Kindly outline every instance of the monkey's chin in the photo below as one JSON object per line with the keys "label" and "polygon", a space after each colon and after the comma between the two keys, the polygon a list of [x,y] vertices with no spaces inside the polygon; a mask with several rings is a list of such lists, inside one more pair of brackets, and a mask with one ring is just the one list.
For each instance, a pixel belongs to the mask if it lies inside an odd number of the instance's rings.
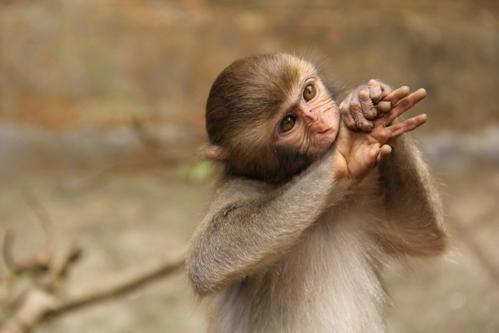
{"label": "monkey's chin", "polygon": [[318,139],[319,144],[323,144],[328,147],[329,147],[334,143],[336,139],[338,134],[338,130],[333,127],[325,131],[318,133],[319,138]]}
{"label": "monkey's chin", "polygon": [[333,128],[323,133],[318,133],[316,139],[312,142],[308,151],[311,156],[315,157],[319,157],[321,156],[331,149],[335,142],[338,132]]}
{"label": "monkey's chin", "polygon": [[310,149],[308,151],[309,155],[314,158],[320,157],[330,150],[331,150],[334,145],[335,140],[336,136],[332,136],[329,140],[321,140],[320,142],[316,142],[312,144]]}

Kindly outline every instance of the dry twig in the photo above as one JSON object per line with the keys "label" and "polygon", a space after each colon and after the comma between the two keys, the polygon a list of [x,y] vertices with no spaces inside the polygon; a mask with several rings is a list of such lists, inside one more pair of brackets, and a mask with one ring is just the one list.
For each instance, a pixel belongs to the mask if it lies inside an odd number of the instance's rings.
{"label": "dry twig", "polygon": [[24,300],[15,313],[9,320],[0,327],[0,333],[28,333],[35,327],[41,323],[70,311],[102,301],[120,296],[136,289],[150,282],[168,275],[179,270],[183,266],[184,260],[184,254],[183,252],[175,256],[168,256],[146,265],[110,277],[85,286],[75,286],[53,290],[49,289],[33,288],[26,296]]}
{"label": "dry twig", "polygon": [[[3,241],[2,255],[10,275],[5,279],[1,280],[11,292],[5,300],[0,300],[0,333],[28,333],[40,324],[70,311],[102,301],[120,296],[143,286],[150,282],[168,275],[179,270],[184,264],[184,251],[175,256],[166,256],[148,264],[144,264],[124,272],[104,278],[87,285],[81,286],[68,283],[67,278],[69,272],[81,257],[81,249],[73,245],[68,246],[57,252],[39,254],[21,263],[16,261],[13,251],[15,236],[13,231],[7,229]],[[28,205],[34,212],[45,231],[47,242],[47,249],[51,248],[51,219],[49,213],[37,198],[30,192],[25,192],[25,199]],[[3,313],[9,313],[8,317]]]}

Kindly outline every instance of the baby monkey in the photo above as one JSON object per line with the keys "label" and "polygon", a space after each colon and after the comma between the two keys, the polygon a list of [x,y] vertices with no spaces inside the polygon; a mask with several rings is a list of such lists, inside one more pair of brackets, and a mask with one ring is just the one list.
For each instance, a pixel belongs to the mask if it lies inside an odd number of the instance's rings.
{"label": "baby monkey", "polygon": [[317,69],[310,63],[293,55],[279,53],[245,58],[235,62],[222,71],[211,88],[206,107],[206,125],[211,145],[204,150],[205,157],[222,162],[225,170],[206,215],[194,234],[187,262],[188,273],[195,291],[209,302],[209,332],[236,333],[297,332],[384,332],[383,309],[385,296],[380,273],[388,258],[405,255],[427,256],[442,253],[445,244],[440,201],[419,151],[403,134],[421,126],[428,119],[424,113],[402,121],[397,118],[425,97],[424,88],[412,92],[404,86],[394,90],[380,81],[373,80],[353,90],[338,106],[334,99],[334,90],[326,85]]}

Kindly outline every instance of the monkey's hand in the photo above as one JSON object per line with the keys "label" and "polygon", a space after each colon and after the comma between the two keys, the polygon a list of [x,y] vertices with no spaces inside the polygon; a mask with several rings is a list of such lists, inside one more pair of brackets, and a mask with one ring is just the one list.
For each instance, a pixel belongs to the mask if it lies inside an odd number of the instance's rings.
{"label": "monkey's hand", "polygon": [[[426,91],[420,88],[411,94],[408,87],[404,86],[397,89],[385,97],[383,100],[387,100],[394,106],[387,112],[385,112],[372,121],[373,127],[370,132],[356,132],[349,129],[346,118],[342,117],[341,125],[336,147],[335,164],[335,178],[348,178],[361,179],[385,157],[391,153],[392,149],[390,140],[415,129],[425,123],[427,119],[427,114],[421,114],[399,122],[394,123],[394,120],[407,111],[426,96]],[[396,103],[392,103],[395,99]]]}
{"label": "monkey's hand", "polygon": [[[373,130],[374,126],[374,120],[391,110],[396,101],[395,97],[400,95],[400,91],[392,97],[392,89],[387,84],[375,79],[370,79],[368,83],[360,86],[350,92],[347,96],[340,104],[340,110],[346,126],[351,130],[357,131],[359,130],[369,132]],[[391,96],[394,100],[386,100],[387,96]],[[406,95],[397,98],[406,97],[408,93],[405,89]]]}

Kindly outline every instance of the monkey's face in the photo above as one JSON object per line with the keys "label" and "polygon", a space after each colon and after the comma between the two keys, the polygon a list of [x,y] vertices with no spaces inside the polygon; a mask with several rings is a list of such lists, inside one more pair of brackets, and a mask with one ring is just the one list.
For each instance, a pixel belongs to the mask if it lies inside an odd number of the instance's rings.
{"label": "monkey's face", "polygon": [[310,157],[313,159],[325,153],[335,140],[339,129],[340,114],[339,109],[321,80],[317,75],[311,75],[303,80],[296,88],[294,93],[296,97],[290,105],[284,105],[282,111],[276,116],[273,139],[273,145],[278,149],[293,150]]}
{"label": "monkey's face", "polygon": [[328,90],[320,78],[316,69],[312,64],[300,58],[287,54],[273,54],[249,57],[238,60],[223,70],[211,87],[206,110],[206,120],[208,135],[212,145],[204,151],[207,158],[223,161],[230,174],[260,179],[269,182],[278,182],[286,179],[305,169],[312,162],[326,152],[336,138],[339,129],[340,113]]}

